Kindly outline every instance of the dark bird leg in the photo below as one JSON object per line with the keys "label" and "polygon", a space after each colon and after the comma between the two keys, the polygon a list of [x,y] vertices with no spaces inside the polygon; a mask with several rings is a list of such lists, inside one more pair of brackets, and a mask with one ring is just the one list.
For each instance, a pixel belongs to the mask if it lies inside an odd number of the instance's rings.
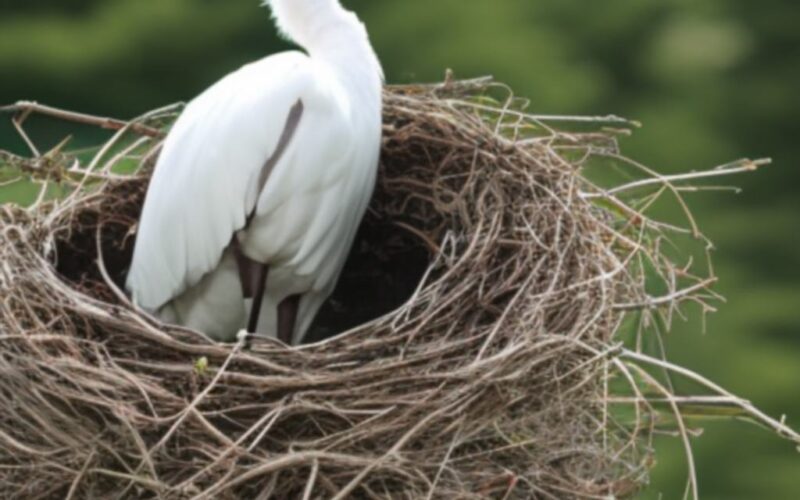
{"label": "dark bird leg", "polygon": [[288,345],[292,345],[293,335],[296,323],[301,295],[297,294],[286,298],[278,305],[278,339]]}
{"label": "dark bird leg", "polygon": [[257,333],[258,322],[266,286],[266,281],[268,276],[269,268],[266,264],[257,263],[252,266],[253,273],[251,277],[254,287],[253,300],[247,329],[248,333]]}
{"label": "dark bird leg", "polygon": [[[243,297],[249,299],[253,300],[247,326],[247,332],[252,335],[257,333],[257,328],[266,286],[266,282],[269,272],[269,266],[250,259],[243,252],[235,235],[230,244],[237,262]],[[245,348],[249,349],[252,338],[249,334],[245,342]]]}

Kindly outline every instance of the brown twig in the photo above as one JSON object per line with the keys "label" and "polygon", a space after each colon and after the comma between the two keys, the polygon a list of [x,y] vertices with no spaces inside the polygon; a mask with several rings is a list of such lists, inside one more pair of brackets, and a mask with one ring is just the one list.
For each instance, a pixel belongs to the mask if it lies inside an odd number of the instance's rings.
{"label": "brown twig", "polygon": [[103,128],[110,130],[120,130],[127,127],[134,132],[143,135],[154,138],[158,138],[164,135],[162,131],[137,123],[132,123],[117,119],[64,110],[30,101],[21,101],[16,104],[0,107],[0,112],[11,113],[21,113],[25,118],[32,113],[39,114],[66,121]]}

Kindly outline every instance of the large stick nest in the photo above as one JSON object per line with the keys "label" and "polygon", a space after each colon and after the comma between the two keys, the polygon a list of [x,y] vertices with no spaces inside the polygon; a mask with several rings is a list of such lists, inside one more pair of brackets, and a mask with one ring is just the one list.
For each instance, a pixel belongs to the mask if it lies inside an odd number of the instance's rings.
{"label": "large stick nest", "polygon": [[[94,159],[91,171],[73,166],[73,158],[58,152],[21,165],[33,177],[58,182],[62,197],[28,209],[3,207],[0,247],[0,332],[0,480],[7,495],[24,497],[307,498],[333,497],[546,498],[626,496],[646,481],[651,431],[648,405],[636,403],[637,417],[621,422],[608,407],[610,377],[619,372],[636,387],[620,359],[619,331],[632,310],[643,325],[660,305],[673,310],[683,299],[706,305],[708,280],[696,278],[661,252],[660,234],[673,228],[647,219],[642,208],[623,201],[622,193],[596,187],[581,170],[597,157],[625,163],[617,150],[617,131],[591,125],[592,130],[559,132],[540,118],[522,113],[519,100],[491,100],[500,88],[484,81],[391,89],[386,92],[384,148],[377,190],[338,292],[315,328],[318,336],[353,326],[346,334],[296,349],[261,340],[251,348],[215,344],[198,333],[162,324],[133,308],[119,291],[128,264],[138,216],[159,141],[145,137],[122,145],[122,137],[163,125],[164,113],[154,113],[122,131]],[[143,165],[135,174],[120,174],[115,167],[134,158]],[[654,279],[663,286],[661,298],[649,297],[645,286]]]}

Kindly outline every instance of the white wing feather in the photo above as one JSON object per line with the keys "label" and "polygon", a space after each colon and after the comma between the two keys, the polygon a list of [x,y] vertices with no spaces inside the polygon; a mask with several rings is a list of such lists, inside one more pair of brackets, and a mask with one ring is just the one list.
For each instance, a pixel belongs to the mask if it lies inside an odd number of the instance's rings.
{"label": "white wing feather", "polygon": [[[285,190],[264,193],[265,204],[257,200],[257,179],[262,168],[275,149],[285,125],[290,109],[300,99],[305,107],[303,122],[309,114],[316,120],[325,119],[325,108],[335,103],[329,92],[319,87],[318,69],[306,55],[299,52],[287,52],[264,59],[227,76],[188,105],[166,140],[148,191],[127,286],[140,306],[150,310],[156,310],[197,283],[217,266],[233,235],[245,225],[247,216],[259,202],[258,213],[262,215],[294,194]],[[279,179],[305,173],[288,171],[279,164],[272,173],[276,184],[298,184]],[[290,232],[300,229],[288,220],[283,229]],[[314,190],[320,184],[306,181],[305,188]]]}

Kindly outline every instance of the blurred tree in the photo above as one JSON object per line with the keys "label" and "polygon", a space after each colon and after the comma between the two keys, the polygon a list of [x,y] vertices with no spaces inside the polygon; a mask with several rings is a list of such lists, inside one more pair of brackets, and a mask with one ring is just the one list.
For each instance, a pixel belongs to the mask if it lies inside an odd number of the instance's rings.
{"label": "blurred tree", "polygon": [[[800,99],[796,98],[800,82],[800,3],[781,0],[662,0],[654,3],[637,0],[502,0],[471,2],[460,0],[405,0],[401,2],[343,0],[365,19],[391,82],[440,79],[447,67],[464,77],[491,74],[511,85],[517,93],[531,98],[534,109],[544,113],[616,113],[643,121],[646,126],[624,145],[635,157],[663,171],[703,168],[744,156],[774,156],[777,166],[735,181],[747,188],[744,195],[710,194],[692,200],[703,225],[722,250],[717,255],[720,289],[731,301],[709,323],[709,335],[700,337],[697,321],[679,326],[670,337],[671,355],[777,414],[790,411],[790,422],[800,427],[800,314],[796,308],[800,301],[800,200],[794,192],[799,180]],[[258,12],[256,0],[0,0],[0,104],[26,98],[91,112],[130,117],[165,103],[189,99],[216,79],[244,63],[288,46],[276,37],[265,12]],[[753,498],[794,499],[800,489],[799,458],[791,447],[757,430],[738,425],[712,425],[696,447],[703,498],[748,499]],[[644,497],[680,498],[684,489],[685,465],[676,444],[665,441],[652,488]],[[0,123],[0,147],[20,147],[7,123]]]}

